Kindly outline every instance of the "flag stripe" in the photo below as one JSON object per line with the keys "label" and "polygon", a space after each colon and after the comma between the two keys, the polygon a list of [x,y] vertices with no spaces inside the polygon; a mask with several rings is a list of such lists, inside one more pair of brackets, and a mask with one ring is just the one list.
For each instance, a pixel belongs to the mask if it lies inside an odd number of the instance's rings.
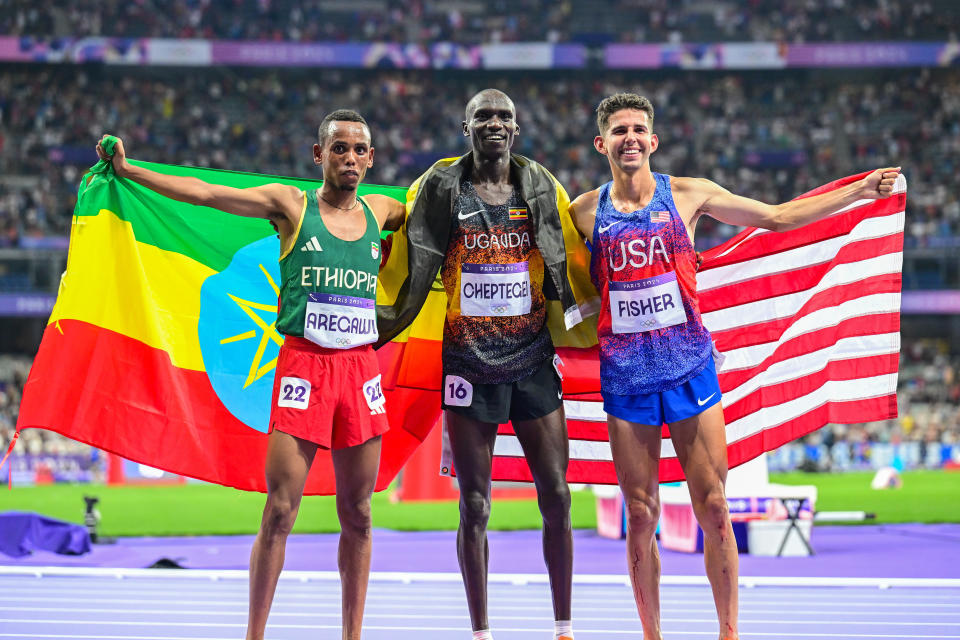
{"label": "flag stripe", "polygon": [[[749,228],[722,246],[707,252],[697,282],[703,320],[726,359],[719,374],[723,398],[729,465],[734,466],[831,422],[859,422],[896,416],[896,384],[899,355],[899,316],[906,181],[901,176],[896,183],[897,195],[886,200],[860,200],[814,224],[784,234]],[[565,384],[571,459],[569,480],[585,482],[615,482],[606,432],[606,415],[597,394],[581,393],[572,397]],[[530,479],[518,440],[510,428],[501,428],[495,447],[494,469],[498,479]],[[662,425],[660,481],[684,479],[667,427]],[[853,176],[818,190],[837,188],[863,176]]]}
{"label": "flag stripe", "polygon": [[[740,274],[733,274],[730,283],[713,287],[700,306],[701,313],[708,313],[726,306],[745,304],[810,289],[823,279],[837,265],[855,263],[863,260],[888,254],[899,254],[903,239],[901,232],[876,238],[866,239],[830,248],[831,253],[826,261],[821,260],[822,255],[810,256],[810,260],[787,264],[778,259],[769,274],[756,273],[753,269],[742,268]],[[820,245],[809,249],[820,254]],[[736,267],[742,267],[744,263],[739,263]],[[880,262],[878,266],[888,263]]]}
{"label": "flag stripe", "polygon": [[[87,184],[82,184],[75,213],[77,217],[98,216],[100,202],[109,201],[120,218],[130,223],[137,241],[187,256],[217,271],[225,270],[236,251],[260,239],[277,234],[267,220],[237,216],[207,207],[199,207],[171,200],[127,179],[97,175]],[[291,185],[303,189],[320,188],[322,180],[304,179],[193,167],[183,167],[131,160],[132,164],[145,167],[163,174],[198,178],[206,182],[238,188],[247,188],[278,183]],[[399,187],[361,184],[357,192],[361,195],[379,193],[403,201],[406,189]]]}
{"label": "flag stripe", "polygon": [[166,352],[173,366],[202,372],[204,368],[197,332],[197,321],[200,311],[200,288],[204,280],[215,272],[205,265],[181,254],[136,241],[131,224],[104,209],[99,215],[75,218],[68,264],[69,277],[49,319],[51,323],[71,319],[86,322],[140,341],[146,345]]}
{"label": "flag stripe", "polygon": [[[858,423],[863,416],[889,415],[896,410],[896,398],[890,395],[864,400],[833,402],[817,407],[787,424],[764,430],[736,441],[729,441],[727,446],[728,464],[732,468],[807,434],[827,423]],[[588,482],[598,484],[617,484],[614,466],[609,459],[583,460],[571,458],[569,465],[567,477],[570,482]],[[493,478],[504,481],[532,482],[532,477],[524,458],[519,456],[496,456],[493,461]],[[685,478],[677,458],[673,456],[662,456],[659,467],[659,482],[681,481]]]}
{"label": "flag stripe", "polygon": [[[894,333],[899,330],[899,316],[896,308],[889,308],[887,296],[897,300],[897,294],[882,294],[836,305],[838,309],[843,306],[835,318],[823,317],[823,322],[834,321],[838,324],[827,326],[814,325],[807,331],[795,336],[789,336],[777,342],[771,342],[725,351],[726,358],[719,369],[722,388],[733,389],[753,375],[757,375],[775,362],[801,356],[827,347],[842,339],[858,336],[866,336],[883,331]],[[894,336],[888,336],[888,351],[899,349],[899,343]],[[857,301],[865,308],[856,308]]]}
{"label": "flag stripe", "polygon": [[738,420],[761,408],[778,405],[810,393],[831,380],[853,380],[864,377],[871,377],[898,372],[899,354],[894,352],[872,356],[830,360],[827,364],[817,371],[799,376],[786,378],[778,382],[765,380],[761,387],[760,383],[748,385],[755,387],[748,392],[736,395],[732,392],[723,394],[724,412],[727,422]]}
{"label": "flag stripe", "polygon": [[[817,285],[809,289],[726,308],[703,314],[703,322],[711,332],[719,332],[767,320],[799,315],[804,311],[804,306],[818,295],[826,296],[826,300],[821,302],[821,307],[827,307],[840,296],[849,298],[857,283],[875,275],[899,273],[902,263],[902,252],[869,258],[855,263],[839,265],[829,270]],[[833,291],[845,285],[854,285],[850,290]]]}
{"label": "flag stripe", "polygon": [[[726,395],[728,402],[735,402],[761,386],[795,379],[819,370],[830,360],[898,353],[898,318],[895,313],[882,316],[853,319],[838,328],[837,333],[821,332],[806,337],[811,340],[797,340],[778,351],[760,365],[747,370],[720,374],[720,384]],[[890,333],[876,334],[871,332],[876,324],[877,329],[886,328]]]}
{"label": "flag stripe", "polygon": [[[714,342],[721,351],[726,352],[741,348],[764,344],[775,341],[790,327],[794,320],[794,315],[781,318],[759,321],[754,324],[744,324],[727,330],[711,332]],[[845,299],[841,295],[850,292],[858,294],[862,297],[888,293],[899,294],[901,287],[901,274],[895,273],[868,277],[859,282],[832,289],[829,294],[820,294],[815,296],[803,306],[803,313],[808,314],[827,308],[837,300]]]}
{"label": "flag stripe", "polygon": [[[28,381],[21,404],[18,428],[45,428],[137,462],[203,480],[247,490],[266,492],[264,469],[268,439],[264,434],[241,423],[221,403],[204,372],[179,369],[171,365],[167,354],[121,334],[80,321],[62,319],[60,326],[48,325]],[[405,453],[400,457],[382,456],[375,491],[386,489],[409,456],[433,426],[422,418],[430,404],[423,392],[403,388],[393,395],[388,410],[392,428],[383,435],[383,449]],[[330,450],[318,450],[304,490],[307,495],[330,495],[336,492]],[[400,428],[406,422],[416,425],[412,429]]]}
{"label": "flag stripe", "polygon": [[[866,376],[852,380],[831,380],[812,392],[781,404],[768,407],[762,407],[755,412],[727,424],[727,441],[734,441],[767,428],[773,428],[799,418],[806,413],[831,402],[841,402],[865,400],[881,397],[892,397],[894,406],[897,377],[897,373]],[[855,422],[868,421],[874,419],[862,413]]]}
{"label": "flag stripe", "polygon": [[848,233],[864,217],[882,217],[904,211],[906,198],[906,182],[902,175],[897,180],[894,191],[895,195],[883,200],[861,200],[825,218],[794,230],[778,233],[764,229],[747,229],[741,232],[722,245],[704,252],[704,262],[699,271],[704,274],[730,264],[749,261]]}

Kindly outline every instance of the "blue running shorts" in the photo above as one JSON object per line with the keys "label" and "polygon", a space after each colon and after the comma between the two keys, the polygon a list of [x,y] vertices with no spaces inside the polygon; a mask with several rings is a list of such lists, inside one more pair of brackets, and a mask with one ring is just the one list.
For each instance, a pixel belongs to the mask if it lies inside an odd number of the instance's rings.
{"label": "blue running shorts", "polygon": [[658,426],[667,423],[673,423],[699,414],[721,401],[721,394],[715,365],[712,356],[702,371],[688,381],[673,389],[648,394],[622,395],[602,393],[605,412],[615,417],[635,423]]}

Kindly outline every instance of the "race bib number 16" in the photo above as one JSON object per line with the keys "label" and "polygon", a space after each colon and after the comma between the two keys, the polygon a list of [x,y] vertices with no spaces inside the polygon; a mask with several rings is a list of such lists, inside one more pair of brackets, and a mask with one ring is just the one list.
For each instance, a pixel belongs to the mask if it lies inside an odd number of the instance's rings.
{"label": "race bib number 16", "polygon": [[472,405],[472,397],[473,391],[472,384],[468,381],[459,376],[451,375],[446,375],[444,381],[444,404],[448,406],[453,406],[466,407]]}

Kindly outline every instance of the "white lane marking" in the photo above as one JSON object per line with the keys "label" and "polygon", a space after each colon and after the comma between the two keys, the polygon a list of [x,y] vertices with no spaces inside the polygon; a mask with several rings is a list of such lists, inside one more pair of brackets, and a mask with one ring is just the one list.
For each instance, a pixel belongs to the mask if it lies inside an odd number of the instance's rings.
{"label": "white lane marking", "polygon": [[[75,608],[49,607],[4,607],[0,606],[0,610],[8,610],[18,612],[94,613],[139,615],[148,614],[187,616],[194,615],[206,617],[217,616],[227,616],[242,617],[247,613],[246,607],[232,611],[185,611],[181,609],[154,609],[98,608],[81,607]],[[743,620],[749,624],[834,625],[873,625],[896,626],[960,626],[960,622],[881,621],[873,619],[853,620],[838,620],[823,618],[816,620],[803,619],[797,620],[787,620],[781,617],[769,619],[760,619],[748,617]],[[460,614],[439,614],[433,609],[416,614],[400,613],[365,613],[365,618],[428,619],[443,618],[447,619],[466,620],[468,616],[464,605]],[[341,618],[340,611],[325,613],[289,612],[271,610],[271,620],[279,617],[292,618]],[[673,623],[691,623],[716,624],[716,616],[709,616],[701,618],[684,617],[662,617],[661,621]],[[632,622],[637,620],[636,616],[589,616],[577,615],[577,621],[589,621]],[[498,620],[513,620],[518,621],[541,620],[543,615],[527,616],[495,615],[491,616]],[[47,618],[39,618],[31,621],[39,624],[57,621]],[[125,621],[132,625],[144,624],[142,620]],[[700,611],[706,613],[710,612],[705,609]],[[113,621],[119,624],[124,621]]]}

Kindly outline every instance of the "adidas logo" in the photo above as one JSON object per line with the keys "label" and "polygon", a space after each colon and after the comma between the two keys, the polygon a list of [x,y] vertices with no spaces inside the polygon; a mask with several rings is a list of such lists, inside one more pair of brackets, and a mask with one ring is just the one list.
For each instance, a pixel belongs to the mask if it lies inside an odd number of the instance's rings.
{"label": "adidas logo", "polygon": [[313,251],[322,252],[323,250],[319,243],[317,238],[314,236],[305,243],[305,244],[301,249],[302,252],[306,252]]}
{"label": "adidas logo", "polygon": [[386,410],[385,405],[381,405],[370,409],[370,415],[386,414]]}

